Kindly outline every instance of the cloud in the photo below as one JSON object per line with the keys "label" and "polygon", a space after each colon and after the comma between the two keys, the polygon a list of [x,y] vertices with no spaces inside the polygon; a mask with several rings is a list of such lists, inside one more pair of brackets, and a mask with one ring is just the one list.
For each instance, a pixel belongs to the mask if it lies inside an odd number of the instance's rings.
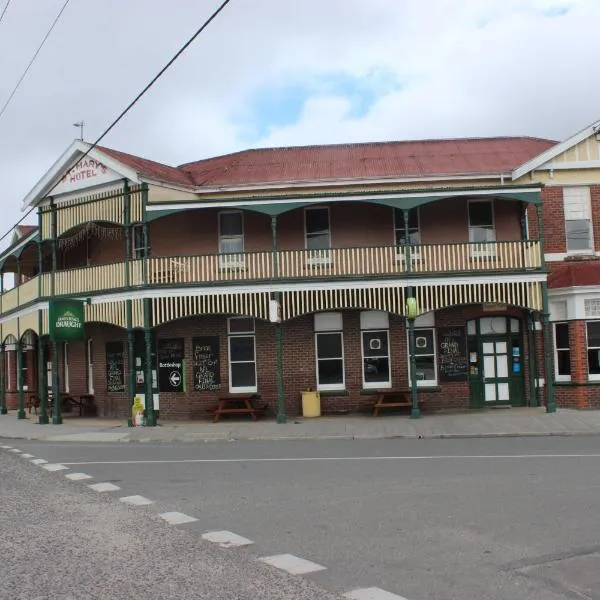
{"label": "cloud", "polygon": [[[368,0],[234,0],[102,143],[172,165],[248,147],[440,137],[523,134],[562,139],[598,118],[600,42],[596,25],[600,20],[600,3],[595,0]],[[102,5],[90,0],[70,4],[0,124],[0,160],[4,182],[3,207],[6,223],[18,219],[21,199],[78,133],[71,123],[84,118],[86,139],[93,140],[157,72],[218,4],[191,0],[103,0]],[[64,0],[23,0],[12,3],[0,28],[0,102],[6,97]]]}

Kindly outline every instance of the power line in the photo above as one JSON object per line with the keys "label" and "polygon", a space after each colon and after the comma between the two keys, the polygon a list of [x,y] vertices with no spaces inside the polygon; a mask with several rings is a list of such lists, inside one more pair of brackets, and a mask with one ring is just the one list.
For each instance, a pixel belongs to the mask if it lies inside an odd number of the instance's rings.
{"label": "power line", "polygon": [[8,8],[11,2],[11,0],[7,0],[6,4],[0,15],[0,23],[1,23]]}
{"label": "power line", "polygon": [[0,111],[0,118],[1,118],[20,86],[37,57],[43,46],[50,35],[68,4],[70,0],[66,0],[64,4],[48,30],[42,41],[35,52],[28,65],[15,86],[5,103]]}
{"label": "power line", "polygon": [[[77,161],[71,166],[69,170],[77,166],[100,142],[118,123],[154,84],[164,73],[209,25],[230,2],[232,0],[225,0],[211,15],[203,24],[176,53],[123,111],[119,115]],[[25,214],[22,218],[18,221],[4,234],[0,238],[0,242],[6,238],[11,233],[13,229],[24,221],[37,207],[33,205]],[[47,196],[54,190],[60,181],[60,178],[46,193]]]}

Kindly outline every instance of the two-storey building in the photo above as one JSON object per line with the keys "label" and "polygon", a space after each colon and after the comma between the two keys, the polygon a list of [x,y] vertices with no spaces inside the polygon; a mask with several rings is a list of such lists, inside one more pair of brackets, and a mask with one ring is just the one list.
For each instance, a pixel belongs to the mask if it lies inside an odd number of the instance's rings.
{"label": "two-storey building", "polygon": [[[202,418],[220,393],[256,393],[280,420],[299,411],[301,391],[320,390],[323,412],[357,412],[370,406],[376,389],[412,389],[428,408],[546,405],[553,411],[553,378],[544,375],[552,362],[552,336],[541,215],[552,189],[539,176],[540,170],[522,167],[556,150],[556,141],[508,136],[504,138],[417,141],[251,150],[171,167],[103,147],[74,142],[24,199],[23,208],[37,207],[38,227],[18,230],[13,243],[0,257],[3,273],[14,273],[17,285],[0,295],[0,336],[4,358],[0,394],[5,408],[18,409],[24,417],[27,396],[55,390],[94,396],[101,415],[126,417],[136,393],[164,418]],[[58,341],[49,335],[57,329],[56,299],[73,299],[84,307],[82,334],[73,341]],[[569,328],[569,336],[583,335],[584,325]],[[75,320],[73,311],[59,316]]]}

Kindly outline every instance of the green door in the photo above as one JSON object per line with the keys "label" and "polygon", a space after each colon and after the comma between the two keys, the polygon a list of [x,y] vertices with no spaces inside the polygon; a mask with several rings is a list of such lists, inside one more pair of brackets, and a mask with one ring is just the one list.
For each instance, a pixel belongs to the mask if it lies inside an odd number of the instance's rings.
{"label": "green door", "polygon": [[483,396],[485,405],[498,405],[511,403],[511,392],[509,368],[510,364],[509,359],[509,345],[506,338],[489,338],[485,337],[481,339],[482,353],[482,364]]}

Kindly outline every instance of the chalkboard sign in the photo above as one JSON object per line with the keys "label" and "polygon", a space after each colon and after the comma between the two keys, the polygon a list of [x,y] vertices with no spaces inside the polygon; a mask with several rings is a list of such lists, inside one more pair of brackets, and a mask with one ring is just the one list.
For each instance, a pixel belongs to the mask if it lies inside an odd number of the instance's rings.
{"label": "chalkboard sign", "polygon": [[125,392],[125,377],[124,354],[124,343],[119,341],[114,342],[107,342],[105,347],[106,359],[106,366],[107,388],[108,392]]}
{"label": "chalkboard sign", "polygon": [[184,338],[176,339],[159,339],[157,343],[158,367],[158,376],[159,392],[185,392],[184,349]]}
{"label": "chalkboard sign", "polygon": [[438,353],[440,380],[445,381],[463,381],[467,379],[468,367],[468,360],[466,348],[466,331],[465,327],[448,327],[438,329],[438,341],[439,349]]}
{"label": "chalkboard sign", "polygon": [[194,390],[202,392],[213,391],[217,391],[221,389],[220,378],[220,368],[219,337],[199,337],[193,339],[193,366]]}

